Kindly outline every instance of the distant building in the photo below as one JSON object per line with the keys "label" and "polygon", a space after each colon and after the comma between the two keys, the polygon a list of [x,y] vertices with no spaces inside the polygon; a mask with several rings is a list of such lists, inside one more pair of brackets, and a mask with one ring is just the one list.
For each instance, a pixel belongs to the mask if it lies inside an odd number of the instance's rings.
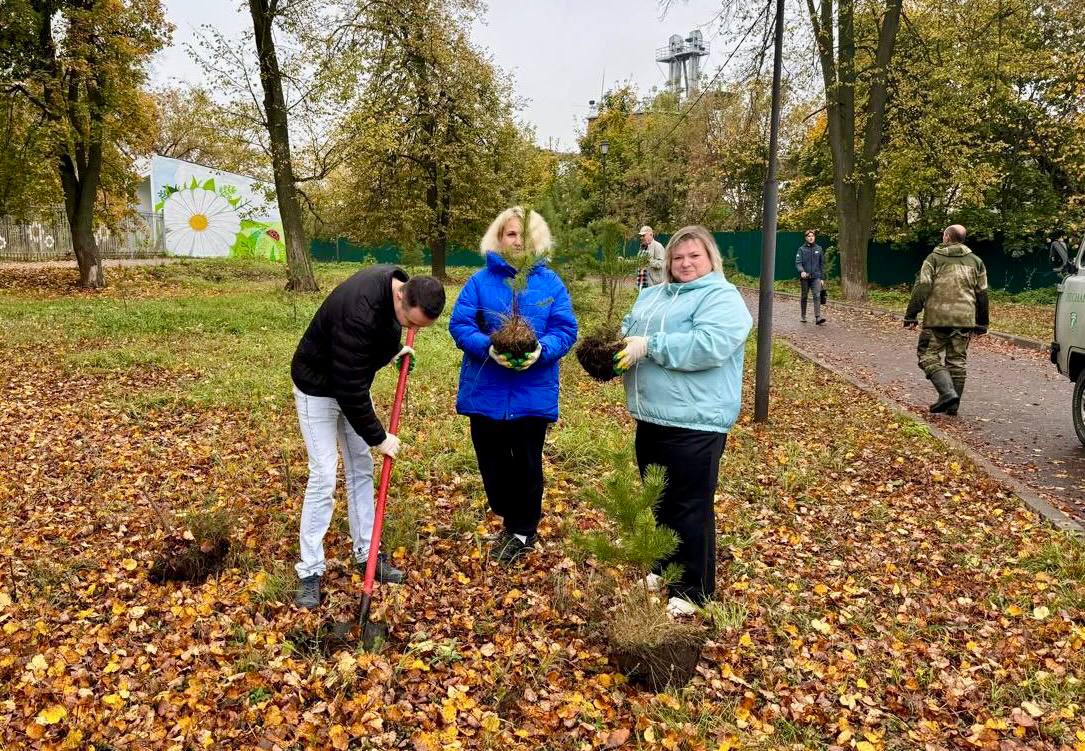
{"label": "distant building", "polygon": [[142,179],[137,188],[137,210],[144,215],[161,216],[164,229],[164,247],[167,254],[194,257],[243,257],[285,260],[285,246],[274,190],[266,183],[251,177],[223,171],[191,162],[153,154],[144,167]]}

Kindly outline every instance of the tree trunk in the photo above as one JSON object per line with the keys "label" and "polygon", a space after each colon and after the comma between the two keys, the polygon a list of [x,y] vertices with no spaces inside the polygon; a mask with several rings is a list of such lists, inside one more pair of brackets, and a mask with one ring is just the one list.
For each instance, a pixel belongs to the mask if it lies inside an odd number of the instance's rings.
{"label": "tree trunk", "polygon": [[287,252],[288,290],[302,292],[318,291],[313,272],[311,258],[302,220],[302,211],[295,184],[290,147],[287,110],[272,32],[272,28],[277,8],[277,0],[249,0],[259,61],[261,82],[264,93],[264,107],[270,144],[277,199]]}
{"label": "tree trunk", "polygon": [[106,286],[105,275],[100,256],[100,251],[93,232],[94,202],[98,180],[96,170],[85,170],[82,179],[76,177],[69,158],[62,157],[59,170],[65,197],[66,214],[79,272],[79,286],[85,288],[100,289]]}
{"label": "tree trunk", "polygon": [[85,216],[81,215],[69,221],[73,247],[79,269],[79,287],[99,289],[106,286],[104,272],[100,256],[100,251],[95,238],[92,225],[93,213],[92,209],[85,212]]}
{"label": "tree trunk", "polygon": [[888,99],[888,69],[893,55],[902,9],[902,0],[886,0],[885,15],[881,18],[870,85],[862,112],[857,114],[856,99],[854,0],[840,0],[835,18],[836,41],[834,41],[834,0],[807,0],[807,6],[817,45],[823,79],[827,118],[827,133],[833,164],[833,185],[837,208],[840,261],[844,299],[856,301],[865,300],[867,295],[867,250],[872,234],[878,157],[883,143],[885,111]]}
{"label": "tree trunk", "polygon": [[[60,129],[68,131],[69,137],[56,139],[53,149],[53,157],[65,201],[65,211],[79,272],[79,287],[99,289],[106,285],[99,249],[93,233],[94,210],[101,178],[105,132],[102,120],[107,109],[103,94],[107,83],[103,71],[97,70],[89,75],[64,70],[58,58],[52,38],[53,15],[43,8],[38,10],[38,34],[41,44],[37,51],[42,68],[49,72],[43,81],[44,117]],[[74,115],[85,109],[87,114],[85,123]]]}
{"label": "tree trunk", "polygon": [[862,301],[866,299],[868,282],[867,275],[867,248],[870,238],[869,221],[865,227],[854,211],[838,210],[839,231],[838,236],[838,249],[840,257],[842,286],[844,298],[851,301]]}
{"label": "tree trunk", "polygon": [[434,238],[431,248],[431,274],[437,278],[443,280],[447,279],[446,272],[448,241],[450,231],[451,209],[451,192],[452,180],[449,168],[445,164],[444,173],[440,182],[441,187],[436,216]]}

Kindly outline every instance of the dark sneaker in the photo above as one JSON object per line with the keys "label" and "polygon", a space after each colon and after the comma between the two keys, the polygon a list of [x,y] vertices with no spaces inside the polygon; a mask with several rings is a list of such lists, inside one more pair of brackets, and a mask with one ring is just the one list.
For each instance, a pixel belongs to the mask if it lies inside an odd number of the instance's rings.
{"label": "dark sneaker", "polygon": [[503,528],[494,538],[491,544],[489,552],[489,558],[496,560],[500,560],[502,552],[512,538],[512,534]]}
{"label": "dark sneaker", "polygon": [[320,602],[320,575],[313,575],[299,580],[299,586],[295,598],[295,603],[298,607],[310,609],[318,606]]}
{"label": "dark sneaker", "polygon": [[[405,575],[404,571],[397,569],[388,562],[386,555],[382,552],[377,554],[377,564],[375,574],[375,579],[377,582],[390,584],[399,584],[403,583],[405,579]],[[364,576],[367,563],[364,559],[355,563],[356,570]]]}
{"label": "dark sneaker", "polygon": [[405,580],[405,572],[392,566],[388,561],[385,553],[378,553],[378,559],[376,575],[376,579],[381,583],[396,584],[402,584]]}
{"label": "dark sneaker", "polygon": [[816,325],[822,325],[826,323],[826,318],[822,317],[823,318],[818,318],[816,321]]}
{"label": "dark sneaker", "polygon": [[806,317],[804,316],[800,318],[800,322],[802,323],[806,323],[808,322]]}
{"label": "dark sneaker", "polygon": [[535,547],[537,536],[533,535],[529,536],[526,542],[522,542],[519,538],[514,535],[510,535],[506,544],[498,551],[496,555],[491,550],[491,557],[501,563],[513,563]]}

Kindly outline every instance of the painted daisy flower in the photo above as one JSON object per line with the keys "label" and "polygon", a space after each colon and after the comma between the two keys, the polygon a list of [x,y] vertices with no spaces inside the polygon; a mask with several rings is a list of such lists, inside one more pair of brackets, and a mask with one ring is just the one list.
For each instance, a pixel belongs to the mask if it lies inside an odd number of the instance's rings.
{"label": "painted daisy flower", "polygon": [[209,190],[199,189],[189,189],[175,192],[167,198],[164,206],[165,244],[170,254],[197,257],[224,257],[228,255],[240,229],[240,217],[226,199]]}

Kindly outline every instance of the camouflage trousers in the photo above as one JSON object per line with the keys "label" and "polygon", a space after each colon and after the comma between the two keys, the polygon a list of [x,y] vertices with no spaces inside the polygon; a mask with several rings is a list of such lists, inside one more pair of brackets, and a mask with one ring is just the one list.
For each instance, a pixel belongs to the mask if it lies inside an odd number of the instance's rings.
{"label": "camouflage trousers", "polygon": [[918,364],[928,378],[942,369],[947,369],[955,383],[959,382],[963,384],[966,375],[967,359],[967,352],[971,336],[971,330],[956,328],[923,328],[920,335],[917,348]]}

